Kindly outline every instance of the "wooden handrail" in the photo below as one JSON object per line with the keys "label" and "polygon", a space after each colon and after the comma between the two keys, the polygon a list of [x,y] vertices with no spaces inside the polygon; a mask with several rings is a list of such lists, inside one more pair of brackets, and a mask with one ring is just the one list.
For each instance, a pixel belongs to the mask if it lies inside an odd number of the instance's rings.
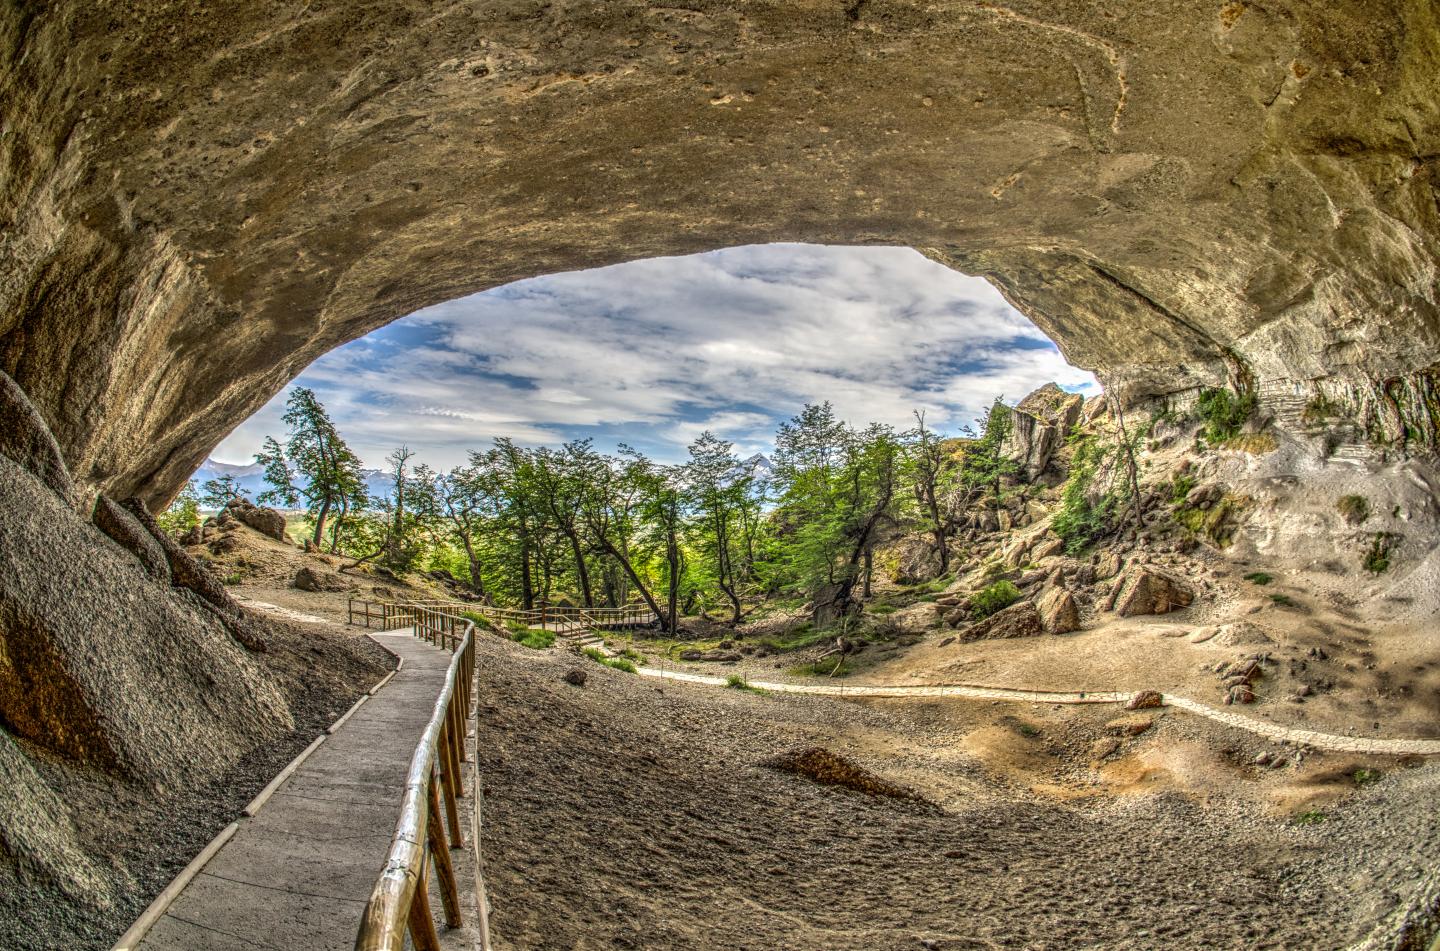
{"label": "wooden handrail", "polygon": [[[450,649],[453,655],[431,717],[410,761],[398,820],[387,859],[363,913],[355,944],[356,951],[403,951],[407,929],[418,951],[439,951],[440,947],[427,892],[431,865],[438,881],[447,925],[458,928],[462,923],[458,887],[449,849],[465,847],[454,798],[464,795],[459,763],[469,758],[465,746],[466,725],[471,707],[475,658],[475,624],[469,619],[421,605],[395,605],[391,618],[408,620],[416,635]],[[442,800],[450,834],[447,844],[442,816]]]}

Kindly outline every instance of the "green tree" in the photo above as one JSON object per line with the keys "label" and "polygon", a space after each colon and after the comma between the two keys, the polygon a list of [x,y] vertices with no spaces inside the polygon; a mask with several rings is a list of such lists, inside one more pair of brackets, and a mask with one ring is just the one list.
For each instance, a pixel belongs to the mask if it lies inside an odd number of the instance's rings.
{"label": "green tree", "polygon": [[960,467],[959,479],[969,494],[990,492],[996,499],[1000,496],[1005,479],[1012,477],[1018,470],[1017,464],[1003,454],[1003,445],[1013,428],[1012,410],[1003,401],[1003,397],[996,397],[984,419],[980,421],[981,429],[977,437],[972,429],[966,428],[974,440],[965,448]]}
{"label": "green tree", "polygon": [[199,497],[199,503],[204,507],[214,509],[222,509],[231,502],[240,499],[248,498],[248,494],[239,484],[233,475],[226,474],[217,479],[208,480],[201,485]]}
{"label": "green tree", "polygon": [[743,616],[741,586],[745,563],[745,537],[742,523],[752,480],[751,475],[743,470],[731,444],[706,430],[688,449],[691,458],[685,468],[688,501],[693,513],[691,529],[708,575],[729,603],[730,624],[739,624]]}
{"label": "green tree", "polygon": [[160,514],[157,521],[161,528],[173,537],[179,537],[192,530],[200,524],[200,499],[193,480],[185,485],[166,511]]}
{"label": "green tree", "polygon": [[937,434],[926,426],[924,412],[916,410],[917,427],[906,434],[905,473],[913,489],[917,505],[921,513],[920,528],[930,533],[939,562],[939,574],[949,572],[948,520],[943,508],[943,501],[951,491],[955,468],[950,464],[943,442]]}
{"label": "green tree", "polygon": [[267,436],[260,451],[254,455],[254,461],[264,467],[263,477],[270,488],[257,495],[257,501],[263,504],[294,508],[299,504],[301,491],[297,485],[298,476],[283,447],[273,436]]}
{"label": "green tree", "polygon": [[273,455],[279,444],[272,440],[267,442],[265,451],[257,455],[257,460],[266,466],[266,476],[276,497],[284,498],[288,492],[303,498],[314,524],[312,544],[321,547],[328,521],[333,515],[335,523],[331,528],[331,552],[338,552],[346,535],[346,522],[364,511],[369,502],[359,458],[347,445],[313,391],[302,386],[291,390],[283,420],[290,430],[284,449],[285,464],[277,464]]}

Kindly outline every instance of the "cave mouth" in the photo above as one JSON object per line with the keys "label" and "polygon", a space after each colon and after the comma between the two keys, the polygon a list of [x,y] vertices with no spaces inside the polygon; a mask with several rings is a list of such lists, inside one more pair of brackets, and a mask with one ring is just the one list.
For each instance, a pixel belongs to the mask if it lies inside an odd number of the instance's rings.
{"label": "cave mouth", "polygon": [[[1093,374],[1070,365],[1052,341],[984,279],[965,275],[907,248],[776,243],[657,258],[530,278],[422,309],[329,352],[299,374],[292,384],[313,389],[367,465],[376,466],[402,442],[434,465],[453,466],[500,435],[534,446],[590,437],[607,450],[623,443],[670,462],[684,455],[686,444],[707,429],[733,441],[745,455],[768,451],[776,426],[808,403],[833,402],[838,416],[860,426],[875,421],[905,429],[918,409],[938,431],[953,432],[974,423],[996,397],[1014,401],[1049,381],[1088,395],[1099,391]],[[249,467],[266,438],[282,431],[288,386],[228,435],[199,470],[200,478]]]}

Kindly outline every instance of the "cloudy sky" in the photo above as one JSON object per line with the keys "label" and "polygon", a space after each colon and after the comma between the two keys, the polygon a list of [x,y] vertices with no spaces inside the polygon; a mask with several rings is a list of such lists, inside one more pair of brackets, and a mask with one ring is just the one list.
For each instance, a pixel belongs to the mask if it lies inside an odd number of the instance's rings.
{"label": "cloudy sky", "polygon": [[[589,435],[604,450],[623,442],[669,462],[681,459],[687,444],[707,428],[733,441],[742,454],[769,450],[775,427],[810,402],[831,401],[840,415],[858,425],[877,420],[907,428],[917,407],[943,433],[972,421],[997,394],[1012,402],[1051,379],[1072,390],[1095,392],[1093,376],[1068,365],[1053,344],[981,279],[960,275],[905,248],[852,248],[778,244],[735,248],[693,256],[649,260],[527,280],[418,312],[321,357],[294,382],[314,388],[349,442],[369,466],[378,466],[394,447],[406,443],[431,465],[449,467],[499,435],[537,446]],[[247,463],[266,435],[283,436],[283,391],[221,444],[214,459]]]}

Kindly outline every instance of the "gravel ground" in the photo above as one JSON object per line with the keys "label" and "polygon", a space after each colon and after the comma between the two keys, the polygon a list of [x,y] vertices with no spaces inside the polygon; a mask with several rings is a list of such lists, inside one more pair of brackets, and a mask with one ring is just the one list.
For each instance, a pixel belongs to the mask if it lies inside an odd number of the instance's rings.
{"label": "gravel ground", "polygon": [[120,900],[113,909],[98,910],[74,903],[52,889],[18,878],[10,864],[0,861],[0,948],[27,951],[31,949],[106,949],[207,842],[240,814],[242,807],[394,664],[392,659],[371,642],[340,626],[296,625],[267,619],[270,649],[261,657],[288,699],[297,728],[276,744],[254,750],[206,786],[153,792],[105,774],[60,762],[29,745],[26,750],[51,786],[60,791],[71,808],[84,850],[106,868]]}
{"label": "gravel ground", "polygon": [[[1349,778],[1353,761],[1311,755],[1302,766],[1268,771],[1249,762],[1264,742],[1181,714],[1166,713],[1103,761],[1092,758],[1115,708],[1053,708],[979,702],[850,702],[648,682],[557,651],[538,652],[484,637],[480,670],[480,770],[484,789],[485,863],[496,941],[509,948],[959,949],[1160,948],[1340,948],[1356,940],[1405,900],[1429,858],[1440,853],[1440,817],[1433,808],[1440,776],[1438,764],[1372,762],[1383,778],[1360,789]],[[870,796],[768,768],[764,762],[790,749],[823,746],[925,796],[934,805]],[[589,676],[580,689],[560,679],[577,666]],[[1297,824],[1292,813],[1321,815],[1314,824]]]}

